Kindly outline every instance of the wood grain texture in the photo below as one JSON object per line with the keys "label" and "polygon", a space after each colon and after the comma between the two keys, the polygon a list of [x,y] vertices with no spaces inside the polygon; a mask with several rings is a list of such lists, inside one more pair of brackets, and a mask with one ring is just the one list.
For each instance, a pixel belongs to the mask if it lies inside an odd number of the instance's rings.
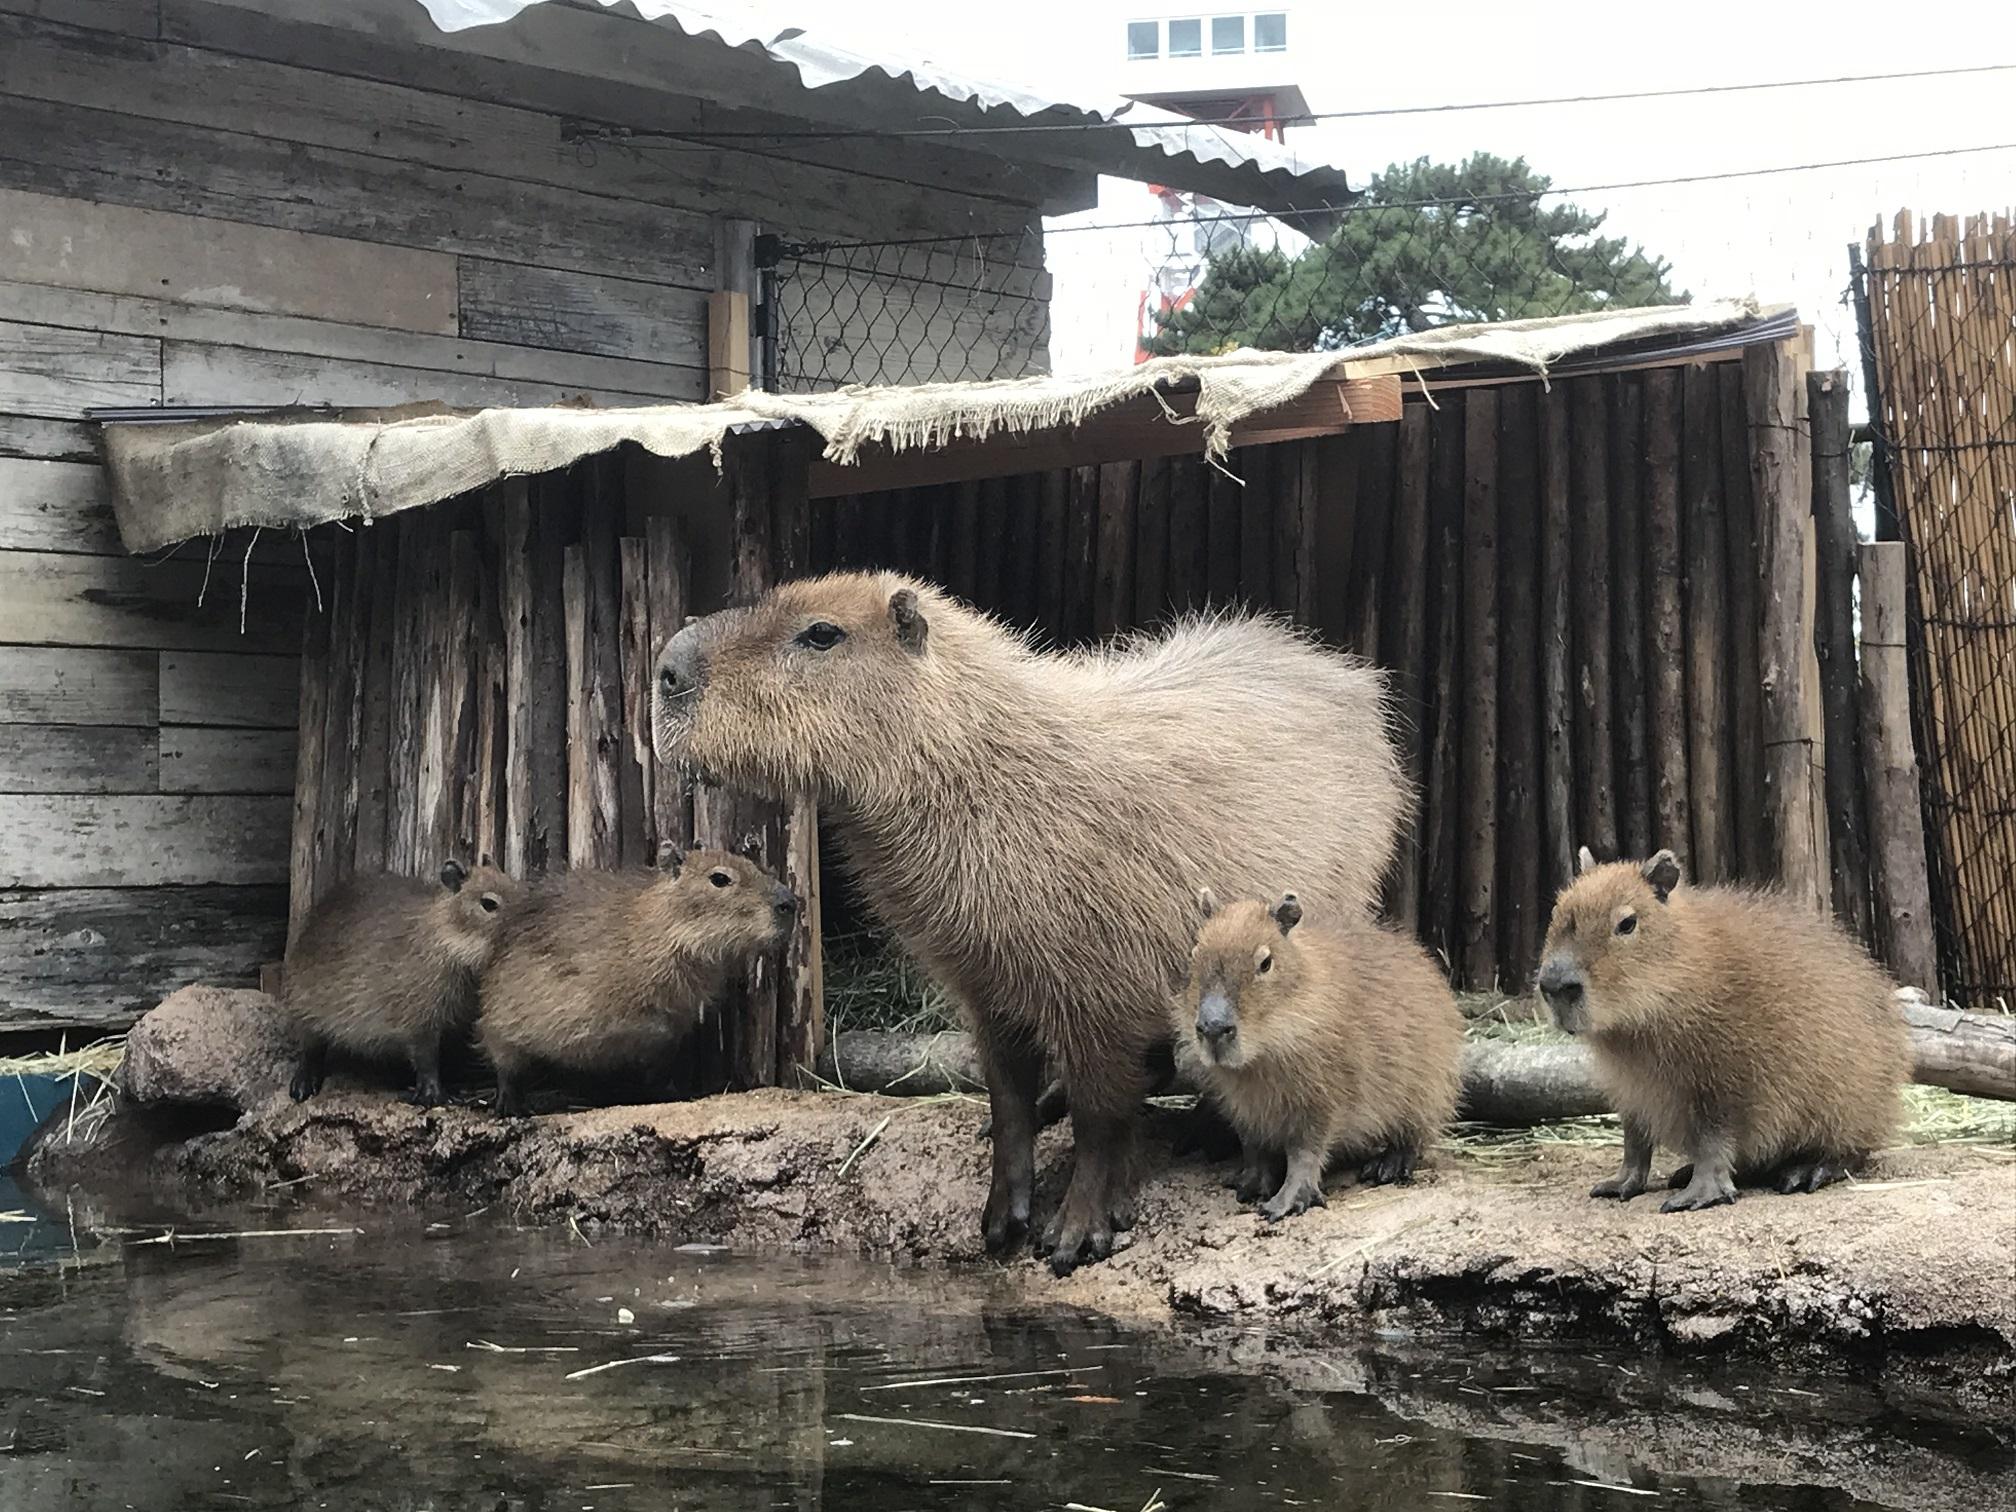
{"label": "wood grain texture", "polygon": [[1466,404],[1463,516],[1463,688],[1465,728],[1462,755],[1462,801],[1458,965],[1462,982],[1475,990],[1489,990],[1495,983],[1499,952],[1496,919],[1499,755],[1499,567],[1498,432],[1499,396],[1493,389],[1472,390]]}
{"label": "wood grain texture", "polygon": [[1539,942],[1547,924],[1547,892],[1542,879],[1542,802],[1541,721],[1539,703],[1540,555],[1539,450],[1534,388],[1508,385],[1500,394],[1497,456],[1500,521],[1499,554],[1502,628],[1498,671],[1499,757],[1498,940],[1500,979],[1509,985],[1528,981],[1537,963]]}
{"label": "wood grain texture", "polygon": [[290,801],[283,797],[100,795],[0,795],[0,887],[148,887],[212,883],[238,885],[285,883],[288,875]]}
{"label": "wood grain texture", "polygon": [[0,725],[28,724],[153,726],[160,719],[160,654],[144,650],[112,650],[0,645]]}
{"label": "wood grain texture", "polygon": [[0,320],[0,412],[70,421],[94,407],[138,407],[161,403],[161,352],[158,340]]}
{"label": "wood grain texture", "polygon": [[1621,376],[1613,389],[1609,431],[1612,554],[1610,562],[1615,751],[1619,848],[1624,856],[1643,857],[1651,855],[1651,807],[1645,672],[1643,466],[1642,450],[1644,395],[1640,377]]}
{"label": "wood grain texture", "polygon": [[1542,886],[1550,891],[1564,887],[1571,876],[1578,842],[1574,834],[1576,775],[1573,764],[1572,600],[1571,422],[1565,392],[1558,386],[1538,396],[1540,520],[1539,698],[1542,722],[1541,774],[1542,810]]}
{"label": "wood grain texture", "polygon": [[[158,731],[159,787],[162,793],[241,794],[289,794],[294,787],[297,737],[294,731],[218,729],[166,725]],[[325,782],[325,800],[331,795]],[[343,870],[349,870],[346,852]]]}
{"label": "wood grain texture", "polygon": [[705,369],[707,352],[707,295],[700,289],[470,258],[457,261],[461,335],[467,338],[526,347],[602,355],[694,369],[692,398],[702,398],[700,374]]}
{"label": "wood grain texture", "polygon": [[20,549],[114,555],[123,552],[114,520],[106,474],[101,466],[74,462],[0,458],[0,550]]}
{"label": "wood grain texture", "polygon": [[[204,561],[177,559],[153,565],[134,559],[25,552],[0,552],[0,643],[190,650],[276,652],[298,642],[303,578],[299,570],[254,566],[241,577],[241,564],[221,559],[213,565],[206,588]],[[245,586],[244,631],[240,631],[241,581]]]}
{"label": "wood grain texture", "polygon": [[1685,559],[1687,726],[1689,793],[1692,819],[1693,875],[1701,882],[1725,881],[1734,874],[1735,844],[1730,745],[1727,637],[1727,560],[1721,489],[1720,405],[1713,371],[1695,365],[1682,372],[1683,460],[1682,506]]}
{"label": "wood grain texture", "polygon": [[106,725],[16,725],[0,736],[0,793],[26,794],[153,793],[161,789],[155,730]]}
{"label": "wood grain texture", "polygon": [[1616,856],[1620,832],[1617,820],[1611,606],[1612,572],[1610,530],[1614,509],[1610,486],[1608,378],[1592,376],[1569,381],[1572,432],[1571,489],[1573,592],[1571,606],[1575,701],[1573,748],[1577,785],[1577,845],[1588,845],[1597,856]]}
{"label": "wood grain texture", "polygon": [[1688,770],[1683,573],[1683,531],[1680,500],[1682,451],[1681,396],[1677,373],[1669,369],[1651,371],[1645,378],[1645,461],[1644,601],[1647,653],[1646,676],[1651,848],[1672,848],[1690,862],[1691,800]]}
{"label": "wood grain texture", "polygon": [[297,658],[291,656],[169,651],[160,654],[160,719],[161,723],[292,730],[297,725],[299,678]]}

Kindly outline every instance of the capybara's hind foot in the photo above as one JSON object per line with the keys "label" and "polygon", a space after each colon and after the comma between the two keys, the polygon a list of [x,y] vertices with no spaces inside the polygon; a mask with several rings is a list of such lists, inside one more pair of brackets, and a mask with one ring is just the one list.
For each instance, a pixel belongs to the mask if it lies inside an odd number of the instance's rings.
{"label": "capybara's hind foot", "polygon": [[1627,1202],[1646,1191],[1646,1181],[1637,1175],[1620,1175],[1600,1182],[1593,1186],[1590,1193],[1591,1198],[1610,1199]]}
{"label": "capybara's hind foot", "polygon": [[1661,1211],[1666,1213],[1704,1209],[1733,1202],[1737,1196],[1733,1180],[1727,1175],[1701,1172],[1681,1190],[1676,1192],[1662,1203]]}
{"label": "capybara's hind foot", "polygon": [[415,1107],[428,1108],[440,1106],[447,1101],[444,1088],[439,1078],[420,1079],[406,1096],[404,1100]]}
{"label": "capybara's hind foot", "polygon": [[988,1253],[998,1257],[1011,1253],[1023,1243],[1029,1233],[1031,1210],[1031,1194],[1027,1185],[1011,1189],[996,1185],[991,1191],[983,1219],[983,1236]]}
{"label": "capybara's hind foot", "polygon": [[1395,1145],[1387,1148],[1362,1165],[1359,1173],[1361,1182],[1368,1185],[1403,1184],[1411,1182],[1418,1159],[1418,1150],[1410,1145]]}
{"label": "capybara's hind foot", "polygon": [[1243,1164],[1236,1173],[1225,1180],[1224,1185],[1233,1190],[1240,1204],[1249,1205],[1260,1200],[1274,1182],[1269,1180],[1272,1174],[1266,1165],[1254,1163]]}
{"label": "capybara's hind foot", "polygon": [[1673,1171],[1667,1180],[1666,1184],[1668,1188],[1676,1190],[1686,1187],[1692,1182],[1694,1166],[1690,1163],[1681,1165]]}
{"label": "capybara's hind foot", "polygon": [[1080,1196],[1081,1184],[1075,1180],[1062,1205],[1045,1229],[1040,1248],[1045,1251],[1054,1276],[1065,1277],[1081,1264],[1102,1261],[1111,1256],[1116,1235],[1132,1227],[1137,1216],[1132,1195],[1087,1202]]}
{"label": "capybara's hind foot", "polygon": [[309,1100],[320,1091],[320,1081],[307,1073],[297,1071],[290,1084],[290,1098],[297,1103]]}
{"label": "capybara's hind foot", "polygon": [[1773,1174],[1771,1180],[1777,1191],[1784,1194],[1816,1192],[1823,1187],[1846,1178],[1851,1173],[1847,1163],[1827,1157],[1818,1157],[1812,1159],[1796,1158],[1779,1167]]}

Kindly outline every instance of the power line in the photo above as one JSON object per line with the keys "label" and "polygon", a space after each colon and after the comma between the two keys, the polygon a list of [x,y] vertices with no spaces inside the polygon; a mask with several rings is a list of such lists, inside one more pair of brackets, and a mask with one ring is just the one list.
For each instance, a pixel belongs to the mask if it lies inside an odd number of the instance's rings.
{"label": "power line", "polygon": [[[1090,232],[1213,224],[1269,219],[1287,222],[1322,217],[1415,209],[1451,208],[1652,187],[1678,186],[1911,161],[1949,158],[2016,150],[2016,142],[2011,142],[1656,178],[1651,178],[1530,191],[1511,191],[1420,200],[1352,204],[1277,211],[1255,210],[1229,211],[1223,215],[1048,227],[1045,236]],[[912,245],[953,244],[979,240],[1002,240],[1023,237],[1031,227],[989,232],[972,232],[890,241],[824,242],[806,244],[805,250],[821,252]]]}
{"label": "power line", "polygon": [[[1828,76],[1774,81],[1675,87],[1665,89],[1304,113],[1276,118],[1276,124],[1287,126],[1319,122],[1694,97],[1777,90],[1957,77],[2016,71],[2016,62],[1870,74]],[[631,139],[657,137],[693,141],[763,140],[898,140],[1150,130],[1176,132],[1195,127],[1252,127],[1254,117],[1242,116],[1155,122],[1117,120],[904,128],[836,128],[797,130],[706,130],[659,132],[622,128],[576,127],[577,134]]]}

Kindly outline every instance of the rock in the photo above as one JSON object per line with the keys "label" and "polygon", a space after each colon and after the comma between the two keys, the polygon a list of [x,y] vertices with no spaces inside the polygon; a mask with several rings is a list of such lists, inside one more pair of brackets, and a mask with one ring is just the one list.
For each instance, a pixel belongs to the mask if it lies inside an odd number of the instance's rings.
{"label": "rock", "polygon": [[292,1038],[273,998],[257,990],[191,986],[177,991],[144,1016],[129,1034],[117,1078],[117,1091],[129,1102],[143,1106],[160,1105],[225,1107],[241,1114],[259,1108],[287,1091],[296,1054]]}

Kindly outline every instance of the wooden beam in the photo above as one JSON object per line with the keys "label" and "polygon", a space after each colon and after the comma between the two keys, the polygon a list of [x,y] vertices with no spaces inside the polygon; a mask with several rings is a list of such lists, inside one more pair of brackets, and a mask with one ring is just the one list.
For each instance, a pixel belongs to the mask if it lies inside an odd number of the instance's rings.
{"label": "wooden beam", "polygon": [[[1902,542],[1862,543],[1858,555],[1861,590],[1859,703],[1861,772],[1867,788],[1869,865],[1875,949],[1899,981],[1939,995],[1937,959],[1931,910],[1919,768],[1912,733],[1907,656],[1907,548]],[[1846,761],[1847,752],[1836,750],[1835,761]]]}
{"label": "wooden beam", "polygon": [[714,399],[725,399],[740,394],[750,386],[750,302],[747,294],[722,289],[708,295],[708,389]]}
{"label": "wooden beam", "polygon": [[[1077,425],[1014,435],[998,434],[984,441],[956,440],[934,450],[891,453],[881,446],[866,447],[852,467],[815,459],[811,469],[810,494],[814,499],[1156,457],[1201,454],[1205,448],[1203,429],[1194,422],[1197,395],[1180,393],[1147,395],[1112,406]],[[1340,434],[1354,425],[1398,422],[1401,410],[1401,379],[1396,375],[1322,380],[1290,403],[1250,416],[1232,430],[1231,445],[1240,448]]]}

